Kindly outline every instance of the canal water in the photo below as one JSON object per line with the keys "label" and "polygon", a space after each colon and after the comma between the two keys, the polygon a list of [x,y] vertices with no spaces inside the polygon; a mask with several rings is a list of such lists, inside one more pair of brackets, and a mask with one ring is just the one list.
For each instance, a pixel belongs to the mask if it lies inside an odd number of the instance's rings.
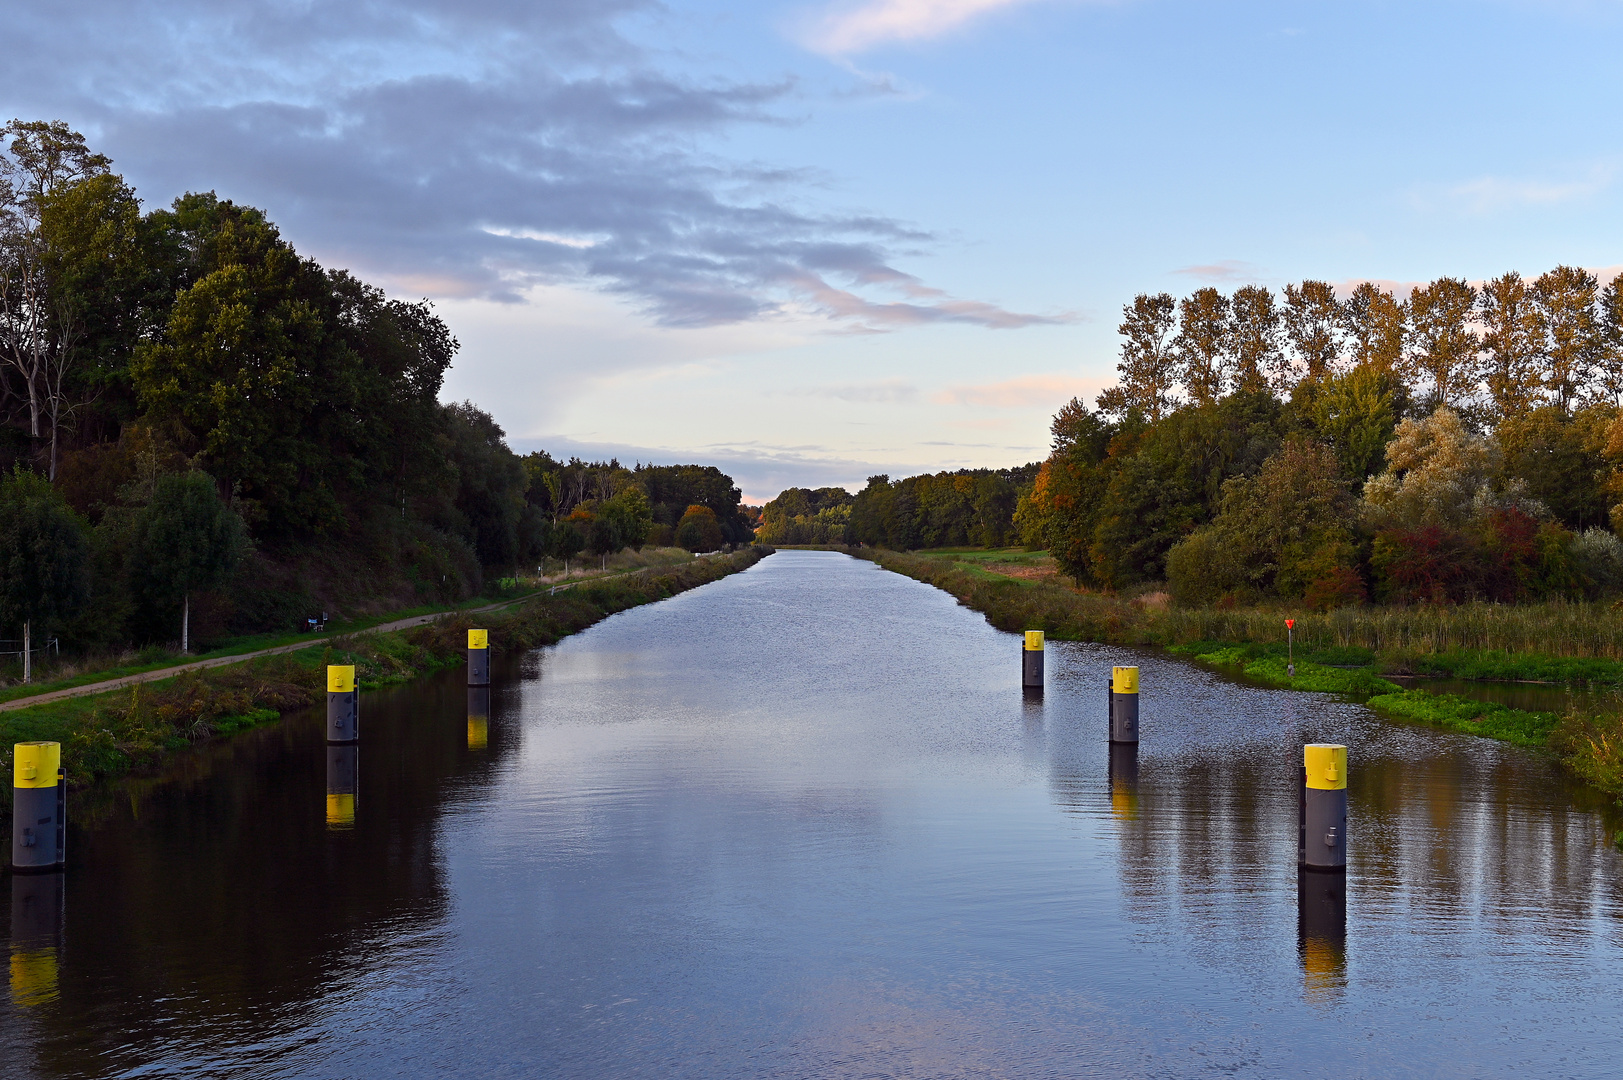
{"label": "canal water", "polygon": [[[8,1077],[1526,1077],[1616,1077],[1623,1054],[1623,873],[1606,810],[1539,757],[1484,740],[1395,725],[1328,697],[1245,687],[1162,654],[1088,645],[1050,645],[1046,698],[1021,699],[1019,642],[938,591],[836,553],[780,552],[742,574],[612,619],[501,670],[488,704],[469,698],[460,673],[363,698],[359,754],[330,754],[314,714],[188,754],[170,776],[82,799],[60,887],[11,878],[10,989],[0,1007],[0,1073]],[[1305,740],[1350,745],[1351,864],[1344,884],[1296,872],[1296,772]],[[1122,662],[1142,667],[1142,746],[1112,760],[1105,738],[1106,674]]]}

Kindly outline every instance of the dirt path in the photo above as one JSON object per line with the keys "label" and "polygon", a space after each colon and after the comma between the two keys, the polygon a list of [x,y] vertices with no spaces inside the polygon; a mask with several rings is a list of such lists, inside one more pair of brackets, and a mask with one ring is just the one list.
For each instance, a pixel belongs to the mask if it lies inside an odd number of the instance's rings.
{"label": "dirt path", "polygon": [[[543,590],[512,600],[507,600],[472,609],[453,609],[397,620],[345,634],[329,634],[307,638],[298,642],[234,655],[212,658],[50,692],[0,703],[0,712],[113,690],[128,686],[165,679],[186,672],[233,664],[259,657],[297,651],[356,633],[388,632],[426,624],[447,615],[483,613],[515,605],[547,591]],[[572,582],[557,588],[568,588],[580,583]]]}

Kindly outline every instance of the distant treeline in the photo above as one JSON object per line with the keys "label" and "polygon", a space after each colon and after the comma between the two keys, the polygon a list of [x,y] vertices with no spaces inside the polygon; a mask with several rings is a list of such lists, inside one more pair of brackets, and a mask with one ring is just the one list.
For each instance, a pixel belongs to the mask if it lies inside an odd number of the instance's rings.
{"label": "distant treeline", "polygon": [[1184,299],[1142,295],[1124,309],[1120,383],[1101,394],[1093,411],[1074,399],[1053,421],[1053,451],[1016,516],[1025,543],[1052,551],[1062,569],[1082,585],[1116,589],[1165,581],[1180,602],[1199,604],[1273,596],[1302,598],[1322,607],[1373,599],[1436,602],[1609,594],[1623,588],[1623,545],[1612,531],[1623,525],[1623,316],[1617,279],[1603,287],[1587,271],[1561,266],[1531,281],[1508,273],[1477,289],[1458,279],[1442,278],[1403,297],[1364,283],[1342,302],[1323,281],[1286,287],[1282,303],[1259,285],[1239,289],[1231,297],[1205,288]]}
{"label": "distant treeline", "polygon": [[700,551],[749,539],[751,528],[731,480],[711,466],[635,467],[514,454],[495,420],[471,403],[443,405],[438,396],[458,343],[427,302],[396,301],[349,274],[299,256],[262,212],[207,193],[183,195],[167,208],[144,211],[132,188],[76,133],[59,123],[15,122],[0,128],[0,524],[0,637],[59,635],[66,646],[107,647],[180,638],[183,625],[204,637],[292,626],[322,608],[386,607],[469,596],[489,571],[505,575],[545,558],[675,541]]}
{"label": "distant treeline", "polygon": [[776,544],[858,544],[881,545],[901,550],[949,546],[1004,546],[1017,540],[1014,515],[1021,496],[1037,476],[1038,463],[1017,468],[997,470],[982,469],[919,475],[892,482],[887,475],[870,477],[865,488],[855,496],[841,488],[788,489],[762,509],[761,542]]}

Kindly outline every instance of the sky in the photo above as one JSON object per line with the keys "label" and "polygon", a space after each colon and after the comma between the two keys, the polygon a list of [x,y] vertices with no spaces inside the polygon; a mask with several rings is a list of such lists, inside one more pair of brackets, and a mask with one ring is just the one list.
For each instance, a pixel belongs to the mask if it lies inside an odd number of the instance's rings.
{"label": "sky", "polygon": [[1114,381],[1120,311],[1138,293],[1304,280],[1414,282],[1573,266],[1623,270],[1623,4],[1620,0],[1290,3],[1165,0],[695,0],[62,0],[1,10],[0,115],[69,121],[155,206],[201,189],[265,209],[301,253],[352,271],[405,299],[430,298],[462,345],[443,394],[491,411],[517,451],[719,465],[758,503],[787,486],[862,485],[869,475],[1016,465],[1046,457],[1050,416],[1074,394],[1089,398]]}

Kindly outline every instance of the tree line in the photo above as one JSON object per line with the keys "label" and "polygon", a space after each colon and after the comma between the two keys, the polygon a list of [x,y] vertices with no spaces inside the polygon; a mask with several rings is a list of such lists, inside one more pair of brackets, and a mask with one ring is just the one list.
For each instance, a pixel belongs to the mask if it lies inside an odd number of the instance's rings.
{"label": "tree line", "polygon": [[64,123],[14,121],[0,128],[0,558],[0,635],[49,633],[74,646],[100,648],[293,626],[321,606],[376,607],[460,598],[482,588],[487,571],[507,574],[543,559],[677,541],[701,551],[749,540],[751,526],[732,480],[711,466],[635,466],[514,454],[500,425],[471,402],[442,404],[439,392],[459,344],[429,303],[397,300],[348,273],[300,256],[262,211],[207,193],[187,193],[165,208],[146,210],[129,184]]}
{"label": "tree line", "polygon": [[1208,287],[1185,297],[1140,295],[1123,310],[1118,384],[1099,395],[1094,410],[1075,399],[1053,419],[1053,449],[1015,515],[1023,540],[1048,550],[1079,585],[1117,589],[1163,581],[1182,603],[1229,603],[1276,595],[1328,606],[1371,599],[1396,602],[1604,595],[1623,587],[1623,547],[1613,530],[1623,526],[1623,321],[1618,278],[1604,285],[1581,268],[1559,267],[1530,280],[1510,272],[1479,286],[1445,277],[1400,296],[1365,282],[1341,300],[1326,282],[1286,286],[1282,298],[1255,284],[1226,295]]}
{"label": "tree line", "polygon": [[1013,469],[982,469],[924,474],[891,481],[888,475],[870,476],[865,487],[854,496],[842,488],[788,489],[762,508],[762,525],[757,534],[763,542],[778,544],[858,544],[881,545],[903,550],[927,547],[973,546],[997,547],[1018,541],[1013,517],[1023,491],[1029,488],[1040,466],[1035,463]]}

